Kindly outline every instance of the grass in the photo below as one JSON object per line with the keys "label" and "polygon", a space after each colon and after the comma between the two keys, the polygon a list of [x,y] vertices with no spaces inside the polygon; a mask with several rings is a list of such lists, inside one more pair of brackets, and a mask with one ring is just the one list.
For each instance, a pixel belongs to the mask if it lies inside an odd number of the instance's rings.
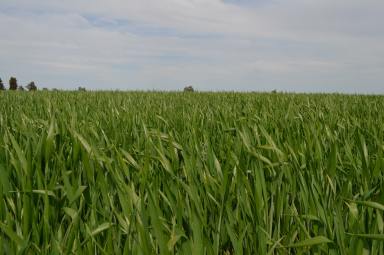
{"label": "grass", "polygon": [[0,230],[0,250],[5,254],[351,254],[384,254],[383,218],[384,204],[383,180],[384,176],[384,97],[377,96],[211,93],[38,92],[33,93],[1,92],[0,97]]}

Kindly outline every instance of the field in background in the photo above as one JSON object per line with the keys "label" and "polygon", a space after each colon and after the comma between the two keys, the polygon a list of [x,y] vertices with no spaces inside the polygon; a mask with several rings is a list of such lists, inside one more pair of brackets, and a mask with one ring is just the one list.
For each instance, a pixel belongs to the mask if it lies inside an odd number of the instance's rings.
{"label": "field in background", "polygon": [[384,204],[384,97],[372,96],[214,93],[179,93],[45,92],[25,93],[0,92],[0,251],[6,254],[24,251],[28,254],[237,254],[359,254],[383,254],[384,248],[383,220]]}

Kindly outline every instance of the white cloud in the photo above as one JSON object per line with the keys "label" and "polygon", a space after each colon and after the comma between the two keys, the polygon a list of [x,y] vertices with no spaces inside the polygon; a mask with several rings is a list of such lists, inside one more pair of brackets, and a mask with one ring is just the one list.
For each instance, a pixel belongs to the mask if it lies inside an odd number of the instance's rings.
{"label": "white cloud", "polygon": [[284,90],[301,90],[310,91],[333,90],[355,92],[384,92],[383,78],[384,40],[383,18],[384,2],[376,0],[359,1],[355,0],[332,1],[328,0],[278,0],[253,6],[230,4],[220,0],[96,0],[90,1],[26,0],[4,1],[0,7],[0,68],[3,81],[7,76],[16,75],[24,83],[34,79],[49,87],[59,87],[76,88],[80,83],[90,88],[153,89],[178,89],[191,82],[201,89],[229,89],[252,90],[276,88]]}

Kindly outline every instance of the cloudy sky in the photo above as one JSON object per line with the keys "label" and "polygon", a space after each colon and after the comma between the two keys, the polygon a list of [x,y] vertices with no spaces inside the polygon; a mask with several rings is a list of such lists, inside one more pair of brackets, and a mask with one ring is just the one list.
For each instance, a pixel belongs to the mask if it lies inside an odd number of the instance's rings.
{"label": "cloudy sky", "polygon": [[315,92],[384,93],[384,0],[64,0],[0,0],[0,78],[7,82],[10,76],[16,76],[23,86],[33,79],[39,87],[70,89],[84,86],[90,89],[153,90],[178,90],[190,84],[200,90],[269,91],[275,89],[284,91]]}

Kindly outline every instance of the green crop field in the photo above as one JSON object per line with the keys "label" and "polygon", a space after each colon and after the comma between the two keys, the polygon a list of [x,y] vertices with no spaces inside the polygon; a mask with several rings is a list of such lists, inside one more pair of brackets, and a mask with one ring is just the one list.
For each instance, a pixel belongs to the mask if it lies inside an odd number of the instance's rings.
{"label": "green crop field", "polygon": [[384,96],[368,96],[237,93],[49,92],[0,92],[0,252],[6,254],[384,254],[384,189]]}

